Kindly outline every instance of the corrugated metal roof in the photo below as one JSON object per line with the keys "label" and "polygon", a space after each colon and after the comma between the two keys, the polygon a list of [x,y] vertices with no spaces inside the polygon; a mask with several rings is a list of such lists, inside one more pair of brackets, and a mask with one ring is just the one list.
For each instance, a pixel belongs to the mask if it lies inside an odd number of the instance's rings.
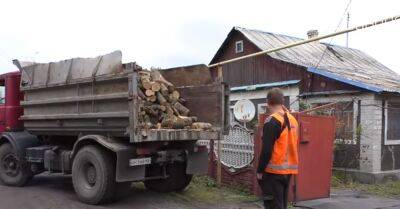
{"label": "corrugated metal roof", "polygon": [[[383,91],[400,93],[400,75],[391,70],[370,56],[360,50],[319,42],[314,42],[275,52],[266,55],[276,59],[306,67],[308,71],[365,89],[376,92],[381,92]],[[239,27],[232,29],[240,32],[253,43],[262,50],[266,50],[278,47],[303,40],[299,38],[256,30],[252,30]],[[323,52],[325,53],[322,59]]]}
{"label": "corrugated metal roof", "polygon": [[251,85],[235,87],[230,88],[230,91],[234,92],[237,91],[246,91],[257,90],[262,89],[275,87],[286,86],[297,84],[301,81],[299,80],[287,80],[289,81],[284,81],[278,82],[268,83]]}

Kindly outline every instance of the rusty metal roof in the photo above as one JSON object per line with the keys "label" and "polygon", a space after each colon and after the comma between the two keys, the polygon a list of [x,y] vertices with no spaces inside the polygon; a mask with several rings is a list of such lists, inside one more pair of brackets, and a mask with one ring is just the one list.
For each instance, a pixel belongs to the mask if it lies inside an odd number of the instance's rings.
{"label": "rusty metal roof", "polygon": [[[355,86],[375,92],[395,92],[400,93],[400,75],[385,66],[372,57],[361,51],[356,49],[340,46],[319,42],[318,41],[271,53],[267,55],[273,58],[301,66],[306,67],[308,71],[314,73]],[[232,31],[236,30],[241,33],[261,50],[267,50],[303,40],[302,39],[290,36],[256,30],[252,30],[235,26]]]}

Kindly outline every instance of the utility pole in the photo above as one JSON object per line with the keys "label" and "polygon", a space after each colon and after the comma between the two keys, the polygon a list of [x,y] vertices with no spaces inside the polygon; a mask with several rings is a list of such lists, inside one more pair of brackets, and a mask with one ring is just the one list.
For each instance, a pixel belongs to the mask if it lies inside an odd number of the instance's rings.
{"label": "utility pole", "polygon": [[[349,33],[346,33],[346,47],[350,46],[349,45]],[[349,29],[349,27],[350,15],[348,11],[347,16],[347,29]]]}

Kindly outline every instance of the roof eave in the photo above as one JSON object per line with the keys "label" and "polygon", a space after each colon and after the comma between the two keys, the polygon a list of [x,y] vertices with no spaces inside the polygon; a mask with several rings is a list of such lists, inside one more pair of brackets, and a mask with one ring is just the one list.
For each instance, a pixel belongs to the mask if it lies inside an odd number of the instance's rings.
{"label": "roof eave", "polygon": [[381,93],[385,91],[381,88],[374,85],[366,84],[362,82],[348,79],[341,76],[336,75],[327,71],[312,67],[308,67],[307,70],[308,72],[320,75],[337,81],[351,85],[362,89],[370,91],[376,93]]}

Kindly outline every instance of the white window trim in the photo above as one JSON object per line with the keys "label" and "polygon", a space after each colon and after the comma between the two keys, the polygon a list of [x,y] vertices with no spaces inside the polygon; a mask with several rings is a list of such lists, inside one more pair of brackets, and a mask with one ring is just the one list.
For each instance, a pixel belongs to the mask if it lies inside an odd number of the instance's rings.
{"label": "white window trim", "polygon": [[[244,49],[243,40],[242,40],[235,42],[235,51],[236,53],[240,53],[244,51]],[[240,42],[241,46],[242,46],[240,52],[237,47],[237,46]]]}
{"label": "white window trim", "polygon": [[388,102],[387,100],[385,101],[384,110],[385,123],[384,126],[385,124],[384,131],[384,145],[399,145],[400,143],[400,139],[390,140],[387,139],[387,135],[388,119]]}

